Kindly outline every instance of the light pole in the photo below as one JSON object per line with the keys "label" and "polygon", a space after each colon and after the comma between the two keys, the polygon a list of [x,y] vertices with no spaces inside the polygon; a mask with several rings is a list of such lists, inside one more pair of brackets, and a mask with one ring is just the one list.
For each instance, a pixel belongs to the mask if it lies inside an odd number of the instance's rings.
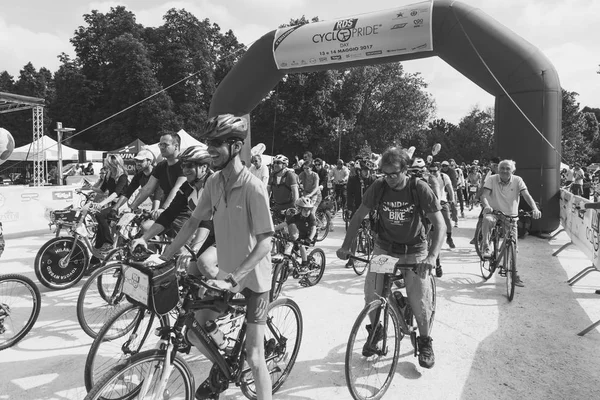
{"label": "light pole", "polygon": [[346,133],[346,129],[340,129],[340,120],[338,117],[337,128],[337,132],[339,136],[338,153],[338,160],[341,159],[341,143],[342,135],[345,131]]}

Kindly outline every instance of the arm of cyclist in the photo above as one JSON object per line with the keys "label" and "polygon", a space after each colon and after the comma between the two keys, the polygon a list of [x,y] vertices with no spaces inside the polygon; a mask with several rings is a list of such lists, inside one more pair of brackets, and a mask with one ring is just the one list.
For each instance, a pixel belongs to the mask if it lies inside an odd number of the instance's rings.
{"label": "arm of cyclist", "polygon": [[158,179],[153,176],[151,176],[149,180],[140,191],[137,196],[132,203],[130,207],[132,210],[136,210],[138,206],[144,202],[156,188],[159,182]]}
{"label": "arm of cyclist", "polygon": [[348,259],[348,256],[352,254],[350,250],[351,245],[363,220],[368,214],[370,209],[362,203],[354,214],[348,226],[344,240],[341,248],[339,248],[336,252],[337,257],[343,260]]}
{"label": "arm of cyclist", "polygon": [[537,205],[527,189],[521,191],[521,194],[526,201],[528,203],[532,210],[532,218],[537,219],[541,218],[542,212],[538,209]]}
{"label": "arm of cyclist", "polygon": [[432,213],[427,213],[427,217],[433,225],[433,231],[431,232],[430,245],[428,253],[425,259],[417,266],[416,272],[423,280],[431,270],[431,269],[435,267],[437,257],[438,257],[446,235],[446,224],[440,211]]}
{"label": "arm of cyclist", "polygon": [[491,190],[488,188],[484,187],[482,193],[480,197],[481,204],[483,208],[482,214],[487,214],[493,212],[493,208],[489,205],[490,199]]}
{"label": "arm of cyclist", "polygon": [[163,209],[164,209],[168,208],[171,203],[174,199],[178,192],[181,186],[188,179],[184,176],[180,176],[175,183],[175,184],[171,190],[163,205]]}
{"label": "arm of cyclist", "polygon": [[[255,269],[259,261],[265,257],[271,250],[271,238],[274,232],[268,232],[266,233],[256,235],[257,242],[252,250],[244,260],[239,267],[234,270],[231,274],[232,277],[235,282],[239,282],[249,273],[254,269]],[[233,287],[232,283],[226,280],[210,280],[206,283],[221,290],[235,291],[238,286]]]}

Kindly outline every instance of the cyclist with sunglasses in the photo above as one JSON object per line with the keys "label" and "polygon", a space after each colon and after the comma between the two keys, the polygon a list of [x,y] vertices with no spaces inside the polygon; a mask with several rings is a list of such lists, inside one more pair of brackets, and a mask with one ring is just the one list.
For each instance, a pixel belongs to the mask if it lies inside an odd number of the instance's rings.
{"label": "cyclist with sunglasses", "polygon": [[[274,230],[269,208],[269,201],[267,191],[263,184],[242,165],[240,156],[248,131],[248,124],[245,119],[227,113],[208,119],[203,135],[206,140],[213,168],[218,171],[208,179],[195,209],[176,237],[160,256],[152,255],[149,262],[163,262],[171,259],[190,238],[201,221],[214,219],[219,268],[228,277],[224,280],[210,280],[209,284],[223,290],[238,292],[248,298],[247,313],[247,333],[245,345],[247,360],[254,378],[258,400],[272,400],[271,378],[266,363],[264,352],[264,338],[271,283],[271,240]],[[219,394],[208,379],[197,388],[196,399],[218,399]],[[203,324],[219,315],[212,310],[201,310],[196,315],[198,322]],[[191,342],[204,351],[196,338],[190,337]]]}

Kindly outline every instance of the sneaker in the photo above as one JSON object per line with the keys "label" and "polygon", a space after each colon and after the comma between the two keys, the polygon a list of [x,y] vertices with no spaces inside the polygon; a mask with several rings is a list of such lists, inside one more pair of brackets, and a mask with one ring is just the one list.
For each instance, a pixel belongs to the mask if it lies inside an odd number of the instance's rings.
{"label": "sneaker", "polygon": [[476,243],[476,238],[473,238],[469,243],[473,245],[477,244]]}
{"label": "sneaker", "polygon": [[347,260],[349,261],[345,264],[345,268],[353,268],[353,260]]}
{"label": "sneaker", "polygon": [[[362,353],[364,357],[369,357],[373,355],[378,351],[377,347],[377,343],[383,339],[383,328],[379,322],[373,335],[373,339],[371,345],[367,342],[363,347]],[[366,329],[370,337],[372,334],[372,324],[366,325]]]}
{"label": "sneaker", "polygon": [[308,278],[305,274],[299,281],[300,286],[304,287],[308,287],[311,286]]}
{"label": "sneaker", "polygon": [[524,287],[525,286],[523,281],[521,279],[519,275],[517,275],[515,281],[515,286],[522,287]]}
{"label": "sneaker", "polygon": [[454,228],[458,228],[458,222],[455,222]]}
{"label": "sneaker", "polygon": [[440,264],[435,267],[436,276],[437,278],[441,278],[443,274],[443,272],[441,264]]}
{"label": "sneaker", "polygon": [[456,247],[453,241],[452,237],[447,237],[447,238],[446,242],[451,249],[454,249]]}
{"label": "sneaker", "polygon": [[464,211],[461,211],[461,218],[465,218],[465,216]]}
{"label": "sneaker", "polygon": [[197,389],[195,393],[195,399],[198,400],[217,400],[219,399],[219,395],[218,393],[214,393],[211,385],[210,384],[210,378],[207,378]]}
{"label": "sneaker", "polygon": [[433,367],[435,363],[435,358],[434,353],[432,347],[432,338],[428,336],[426,337],[420,335],[417,339],[418,343],[418,347],[419,355],[418,353],[419,364],[421,367],[429,369]]}
{"label": "sneaker", "polygon": [[106,258],[106,257],[113,249],[113,245],[111,244],[106,243],[102,245],[101,248],[97,249],[100,254],[103,257],[101,258]]}

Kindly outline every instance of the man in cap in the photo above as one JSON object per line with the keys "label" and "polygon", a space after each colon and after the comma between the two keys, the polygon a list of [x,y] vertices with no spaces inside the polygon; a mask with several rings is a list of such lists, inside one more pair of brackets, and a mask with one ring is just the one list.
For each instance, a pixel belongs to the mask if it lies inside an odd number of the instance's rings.
{"label": "man in cap", "polygon": [[[121,195],[113,207],[115,211],[119,209],[135,192],[139,188],[143,188],[150,179],[154,167],[155,155],[149,150],[142,148],[134,158],[136,170],[136,173],[133,177],[129,185],[123,195]],[[151,212],[159,208],[161,199],[163,194],[161,187],[158,184],[149,195],[152,202]],[[136,201],[141,192],[141,190],[136,197]]]}

